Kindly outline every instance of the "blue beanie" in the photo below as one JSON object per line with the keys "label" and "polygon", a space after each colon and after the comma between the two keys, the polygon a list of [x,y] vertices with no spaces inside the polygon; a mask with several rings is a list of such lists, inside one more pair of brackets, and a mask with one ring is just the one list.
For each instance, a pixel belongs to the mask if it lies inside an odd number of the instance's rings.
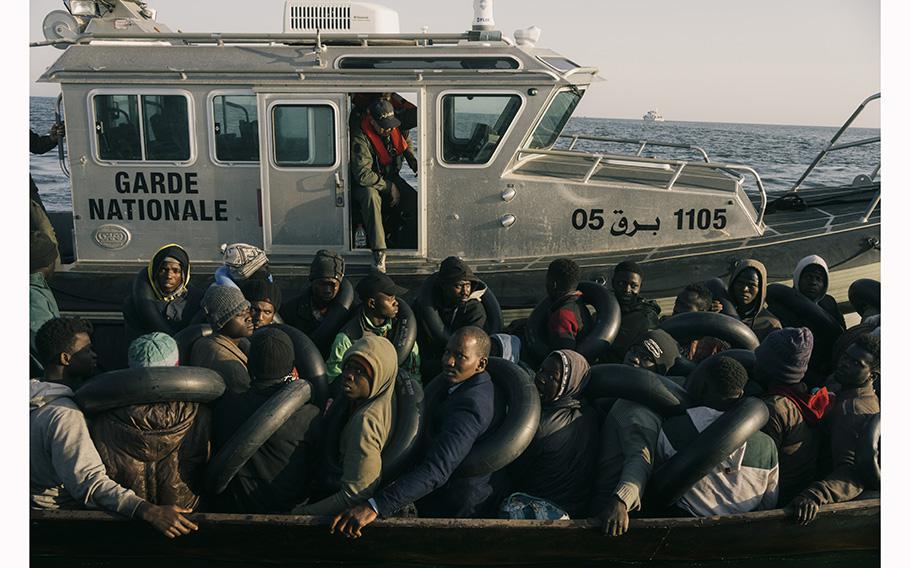
{"label": "blue beanie", "polygon": [[153,332],[148,334],[140,336],[131,343],[128,349],[128,362],[130,368],[169,366],[177,366],[179,362],[179,353],[177,344],[172,337],[162,332]]}
{"label": "blue beanie", "polygon": [[755,350],[755,369],[772,381],[793,384],[799,383],[804,378],[812,352],[814,341],[812,333],[807,327],[785,328],[773,331],[764,340]]}

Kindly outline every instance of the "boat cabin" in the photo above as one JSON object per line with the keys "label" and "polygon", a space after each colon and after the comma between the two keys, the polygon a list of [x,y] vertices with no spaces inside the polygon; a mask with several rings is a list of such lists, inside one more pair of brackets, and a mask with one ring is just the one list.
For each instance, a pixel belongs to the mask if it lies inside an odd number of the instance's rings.
{"label": "boat cabin", "polygon": [[[641,149],[617,155],[595,150],[605,138],[561,135],[586,90],[599,80],[596,70],[536,44],[532,28],[508,38],[478,16],[473,30],[456,34],[398,33],[394,12],[364,3],[288,1],[283,34],[199,34],[170,32],[142,2],[118,1],[109,13],[100,3],[95,15],[79,16],[49,42],[66,49],[40,80],[61,83],[71,184],[76,267],[133,266],[146,262],[163,243],[179,242],[195,262],[221,262],[220,244],[244,241],[264,248],[273,265],[306,265],[318,249],[340,250],[352,265],[369,265],[371,256],[356,236],[361,215],[351,197],[350,124],[360,118],[352,99],[362,93],[396,93],[417,106],[417,125],[408,132],[418,160],[418,174],[408,179],[419,195],[416,248],[389,250],[389,263],[430,268],[453,253],[471,261],[508,262],[749,238],[762,234],[765,197],[759,177],[749,167],[712,162],[695,146],[691,161],[643,157]],[[746,195],[745,177],[754,176],[761,196]]]}

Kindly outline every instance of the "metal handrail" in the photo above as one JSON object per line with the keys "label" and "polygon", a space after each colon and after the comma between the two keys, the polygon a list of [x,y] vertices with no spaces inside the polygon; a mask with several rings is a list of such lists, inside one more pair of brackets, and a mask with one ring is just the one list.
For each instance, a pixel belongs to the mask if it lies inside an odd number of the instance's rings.
{"label": "metal handrail", "polygon": [[[856,109],[842,126],[838,130],[829,142],[825,149],[820,152],[788,192],[797,193],[804,180],[808,177],[818,164],[829,152],[838,150],[880,142],[880,137],[867,139],[835,146],[835,143],[862,112],[868,103],[881,97],[881,93],[876,93],[865,99]],[[873,172],[872,180],[879,170],[878,165]]]}
{"label": "metal handrail", "polygon": [[634,145],[638,145],[639,148],[635,155],[640,157],[647,145],[663,147],[668,147],[692,150],[698,152],[706,163],[710,160],[705,150],[698,146],[688,144],[684,144],[664,142],[657,142],[646,140],[637,140],[595,136],[583,135],[562,134],[557,138],[568,138],[573,140],[568,149],[573,150],[578,140],[583,140]]}
{"label": "metal handrail", "polygon": [[689,162],[682,160],[677,160],[624,155],[601,154],[571,150],[527,149],[518,150],[518,159],[522,154],[580,158],[593,161],[592,165],[578,181],[588,184],[596,171],[606,165],[639,167],[673,172],[665,190],[670,192],[681,175],[684,168],[695,168],[717,170],[728,170],[744,172],[754,177],[760,196],[760,208],[754,223],[763,230],[764,225],[763,220],[767,205],[767,194],[760,176],[753,168],[744,165],[718,162]]}

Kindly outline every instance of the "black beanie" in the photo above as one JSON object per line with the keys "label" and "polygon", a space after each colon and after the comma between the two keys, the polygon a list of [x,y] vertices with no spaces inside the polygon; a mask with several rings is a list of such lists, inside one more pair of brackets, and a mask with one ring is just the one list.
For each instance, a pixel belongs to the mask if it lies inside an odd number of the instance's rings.
{"label": "black beanie", "polygon": [[30,252],[30,274],[49,266],[54,263],[58,255],[56,247],[49,237],[44,233],[36,231],[31,231],[29,244]]}
{"label": "black beanie", "polygon": [[271,326],[267,326],[254,333],[252,337],[248,362],[248,367],[252,381],[264,381],[281,379],[291,374],[294,364],[294,348],[293,343],[289,336],[284,332]]}
{"label": "black beanie", "polygon": [[243,281],[240,287],[246,300],[252,303],[263,301],[270,303],[277,309],[281,306],[282,300],[281,290],[279,285],[264,279],[254,279]]}
{"label": "black beanie", "polygon": [[345,266],[344,259],[337,253],[324,249],[320,249],[316,254],[311,264],[308,279],[312,281],[323,278],[332,278],[340,281],[344,278]]}
{"label": "black beanie", "polygon": [[450,256],[443,260],[438,271],[438,278],[440,282],[456,282],[464,280],[472,281],[476,281],[476,277],[469,266],[462,260],[455,256]]}

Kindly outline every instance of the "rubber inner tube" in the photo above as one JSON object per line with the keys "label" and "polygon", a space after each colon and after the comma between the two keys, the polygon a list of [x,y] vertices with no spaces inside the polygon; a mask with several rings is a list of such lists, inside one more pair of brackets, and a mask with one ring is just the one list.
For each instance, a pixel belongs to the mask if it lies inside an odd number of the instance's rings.
{"label": "rubber inner tube", "polygon": [[[434,344],[444,346],[452,334],[447,332],[439,314],[434,307],[434,290],[438,275],[434,273],[423,282],[418,290],[414,303],[413,310],[424,332]],[[499,303],[491,289],[487,287],[481,299],[481,303],[484,308],[487,317],[483,329],[489,334],[497,333],[502,329],[503,319],[501,308]]]}
{"label": "rubber inner tube", "polygon": [[[541,408],[539,394],[530,377],[517,365],[501,358],[490,357],[487,368],[494,385],[494,404],[502,420],[495,419],[487,431],[479,438],[454,474],[460,477],[476,476],[498,471],[512,462],[530,445],[539,425]],[[442,401],[450,384],[439,374],[427,386],[425,396],[426,411],[430,416]],[[427,445],[432,445],[434,433],[425,428]]]}
{"label": "rubber inner tube", "polygon": [[648,370],[621,364],[598,364],[591,367],[589,381],[583,392],[586,398],[593,400],[600,398],[620,398],[632,401],[647,407],[664,417],[681,414],[691,406],[690,397],[685,388],[668,378]]}
{"label": "rubber inner tube", "polygon": [[680,497],[765,425],[769,417],[768,408],[762,400],[754,397],[744,397],[697,436],[695,441],[687,447],[681,449],[671,458],[655,471],[648,486],[653,500],[660,507],[668,507],[678,501]]}
{"label": "rubber inner tube", "polygon": [[278,390],[248,418],[217,453],[213,456],[206,469],[205,486],[208,493],[213,495],[222,494],[236,474],[264,443],[298,410],[310,401],[312,389],[309,381],[295,380],[287,383]]}
{"label": "rubber inner tube", "polygon": [[715,277],[707,280],[703,283],[711,291],[713,298],[721,304],[722,308],[721,314],[739,318],[735,305],[729,297],[728,293],[727,286],[720,278]]}
{"label": "rubber inner tube", "polygon": [[881,299],[881,287],[880,282],[872,279],[858,279],[851,284],[848,291],[848,297],[851,304],[859,315],[864,317],[864,312],[870,308],[880,313]]}
{"label": "rubber inner tube", "polygon": [[[324,316],[318,327],[308,336],[325,357],[335,337],[341,328],[349,318],[351,307],[354,301],[354,290],[349,280],[342,278],[337,296],[330,303]],[[308,298],[311,293],[311,283],[308,282],[299,295],[286,302],[280,311],[284,313],[283,318],[288,321],[294,321],[294,316],[299,309],[299,305],[302,298]]]}
{"label": "rubber inner tube", "polygon": [[308,336],[296,328],[287,324],[272,324],[270,327],[283,331],[290,337],[294,347],[294,364],[300,378],[309,382],[312,386],[312,399],[318,408],[323,409],[329,393],[329,385],[325,361],[318,349]]}
{"label": "rubber inner tube", "polygon": [[85,414],[94,414],[111,409],[140,404],[175,401],[208,403],[220,397],[225,391],[225,383],[218,373],[209,368],[188,367],[155,367],[124,369],[102,373],[89,380],[75,392],[75,400]]}
{"label": "rubber inner tube", "polygon": [[161,331],[167,333],[173,333],[173,327],[159,310],[157,298],[148,280],[148,269],[144,266],[137,273],[132,283],[130,301],[140,325],[135,327],[145,333],[152,331]]}
{"label": "rubber inner tube", "polygon": [[736,318],[713,312],[688,312],[675,315],[665,319],[660,323],[659,327],[671,335],[680,343],[686,343],[707,336],[715,337],[727,342],[733,347],[753,350],[760,344],[753,330]]}
{"label": "rubber inner tube", "polygon": [[[584,329],[576,344],[576,351],[584,356],[590,363],[594,363],[601,354],[605,353],[618,333],[621,321],[620,307],[611,289],[593,282],[579,282],[578,289],[582,294],[581,301],[593,307],[596,312],[596,319],[591,329]],[[531,313],[527,323],[526,344],[523,348],[533,366],[537,368],[552,350],[548,344],[548,333],[547,326],[551,303],[548,297],[538,304]]]}
{"label": "rubber inner tube", "polygon": [[770,310],[781,322],[784,327],[796,327],[805,326],[811,330],[816,341],[826,341],[830,346],[844,331],[839,322],[828,312],[794,288],[778,283],[772,283],[767,286],[767,302]]}
{"label": "rubber inner tube", "polygon": [[398,306],[398,312],[394,329],[390,339],[396,350],[399,366],[404,365],[411,353],[417,338],[417,321],[410,305],[403,301],[399,301]]}
{"label": "rubber inner tube", "polygon": [[[420,382],[399,371],[396,380],[392,402],[392,424],[387,441],[381,452],[382,468],[381,476],[384,484],[394,480],[403,473],[410,464],[420,448],[419,444],[424,425],[424,392]],[[322,482],[325,487],[337,490],[342,472],[342,466],[339,460],[340,435],[344,425],[345,410],[348,406],[347,400],[338,388],[334,401],[323,418],[323,477]]]}
{"label": "rubber inner tube", "polygon": [[867,489],[879,489],[881,481],[880,456],[880,437],[881,431],[880,414],[875,414],[869,420],[867,426],[860,436],[856,454],[856,464]]}
{"label": "rubber inner tube", "polygon": [[173,337],[178,347],[180,362],[189,362],[193,346],[198,339],[213,334],[211,325],[207,323],[201,324],[193,324],[177,332]]}

